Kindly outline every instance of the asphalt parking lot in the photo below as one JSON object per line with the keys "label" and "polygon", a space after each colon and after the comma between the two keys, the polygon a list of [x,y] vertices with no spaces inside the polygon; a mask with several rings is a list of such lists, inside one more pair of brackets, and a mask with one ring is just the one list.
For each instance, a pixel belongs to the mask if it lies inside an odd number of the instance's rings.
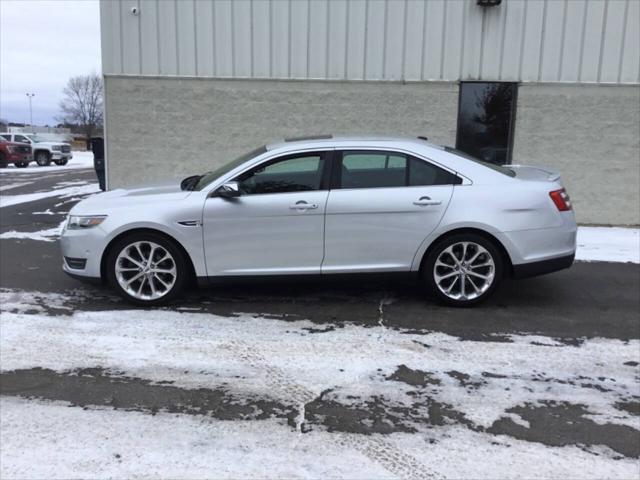
{"label": "asphalt parking lot", "polygon": [[[336,436],[337,444],[358,451],[366,460],[360,473],[403,478],[465,476],[462,464],[435,464],[428,458],[460,432],[478,455],[490,454],[491,448],[504,448],[494,469],[476,471],[478,477],[499,477],[508,472],[525,474],[540,456],[519,457],[527,448],[540,447],[551,457],[564,456],[572,461],[550,460],[546,476],[610,474],[618,478],[637,471],[640,454],[640,266],[630,263],[578,262],[570,269],[543,277],[505,283],[489,302],[475,309],[450,309],[432,302],[415,285],[394,283],[270,284],[191,289],[183,298],[158,312],[135,311],[104,287],[81,283],[64,275],[55,233],[73,204],[96,188],[94,171],[80,168],[39,173],[10,170],[0,172],[0,199],[7,199],[0,209],[0,288],[3,304],[0,337],[4,337],[0,391],[7,410],[59,402],[101,412],[104,408],[148,415],[163,412],[187,416],[202,416],[230,423],[275,421],[299,435]],[[192,320],[220,345],[207,364],[206,354],[198,372],[187,367],[183,376],[174,373],[196,340],[188,335]],[[175,365],[165,364],[144,352],[131,364],[116,356],[132,337],[140,336],[143,328],[156,351],[164,345],[172,355],[184,348]],[[83,346],[82,358],[59,353],[67,348],[74,322],[83,320],[96,329],[92,344]],[[116,456],[104,461],[114,475],[130,473]],[[347,379],[351,367],[345,348],[367,365]],[[300,359],[331,357],[325,369]],[[166,336],[146,330],[153,315]],[[493,401],[504,409],[483,416],[480,411]],[[422,447],[406,447],[402,435],[420,440]],[[590,473],[578,470],[585,460],[595,465]],[[234,368],[226,368],[224,353],[235,358]],[[33,195],[33,200],[10,204],[21,195]],[[312,353],[304,348],[299,342],[313,342]],[[29,333],[29,321],[43,330]],[[335,366],[335,381],[325,373]],[[13,473],[26,471],[10,462]],[[101,343],[102,334],[109,336],[109,345]],[[222,339],[228,327],[232,341]],[[181,339],[169,347],[169,337]],[[332,473],[343,477],[346,468]]]}

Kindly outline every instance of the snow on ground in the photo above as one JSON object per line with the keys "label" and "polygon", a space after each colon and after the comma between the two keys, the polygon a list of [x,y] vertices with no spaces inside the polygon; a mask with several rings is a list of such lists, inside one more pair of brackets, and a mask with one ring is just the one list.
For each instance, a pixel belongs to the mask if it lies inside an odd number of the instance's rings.
{"label": "snow on ground", "polygon": [[575,447],[550,448],[543,445],[472,432],[462,427],[446,427],[430,432],[428,436],[400,433],[386,436],[380,443],[378,435],[360,437],[317,431],[301,434],[274,420],[234,422],[163,413],[152,416],[134,412],[118,412],[106,409],[78,409],[59,404],[2,398],[0,402],[0,419],[3,435],[0,468],[1,478],[214,478],[226,479],[249,478],[344,478],[354,479],[398,478],[380,465],[362,446],[386,444],[411,453],[423,465],[421,478],[579,478],[636,478],[637,464],[631,459],[610,460],[606,454],[595,456]]}
{"label": "snow on ground", "polygon": [[584,261],[600,261],[640,263],[640,229],[636,228],[604,227],[591,227],[581,226],[578,230],[577,241],[578,251],[577,249],[576,259]]}
{"label": "snow on ground", "polygon": [[[508,409],[517,405],[567,402],[584,406],[594,422],[640,428],[638,417],[614,406],[639,397],[640,341],[593,338],[569,345],[545,336],[511,335],[508,341],[471,341],[436,332],[420,334],[407,331],[342,323],[319,333],[310,333],[317,325],[307,321],[292,322],[241,312],[232,317],[164,310],[105,311],[101,312],[69,311],[69,315],[53,316],[15,312],[38,311],[35,298],[45,299],[49,305],[64,305],[66,296],[6,290],[1,293],[0,338],[0,366],[3,372],[38,367],[63,372],[78,368],[101,367],[120,377],[134,377],[190,389],[223,387],[237,398],[257,397],[294,405],[323,395],[325,399],[362,408],[374,398],[382,399],[392,413],[410,407],[411,414],[429,418],[432,412],[415,401],[416,386],[388,378],[402,365],[429,376],[430,382],[422,388],[435,401],[449,405],[475,425],[484,427],[501,418],[513,418],[520,426],[528,423]],[[160,413],[152,415],[100,407],[78,408],[68,404],[5,397],[0,400],[2,441],[0,472],[2,478],[139,477],[222,478],[396,478],[407,464],[418,478],[636,478],[638,471],[638,460],[621,456],[604,446],[551,446],[473,430],[457,422],[438,426],[415,423],[416,432],[366,435],[330,432],[318,426],[303,434],[282,419],[221,421],[208,416]]]}
{"label": "snow on ground", "polygon": [[58,226],[43,230],[32,232],[14,231],[14,230],[5,232],[0,234],[0,239],[27,239],[40,241],[53,242],[57,241],[67,220],[65,218]]}
{"label": "snow on ground", "polygon": [[100,192],[99,186],[94,183],[78,183],[77,185],[67,186],[46,191],[19,195],[6,195],[0,196],[0,208],[7,207],[19,204],[31,202],[52,197],[66,198],[97,193]]}
{"label": "snow on ground", "polygon": [[3,171],[9,171],[13,174],[31,174],[43,172],[61,172],[66,170],[82,168],[94,168],[93,152],[89,151],[72,151],[73,157],[66,165],[60,166],[52,162],[49,166],[45,167],[38,166],[35,162],[31,162],[27,168],[16,168],[13,164],[9,165],[6,169],[0,170],[0,174]]}
{"label": "snow on ground", "polygon": [[[2,371],[40,367],[59,371],[100,366],[125,375],[156,381],[172,381],[177,387],[196,388],[228,384],[241,395],[256,393],[284,401],[291,395],[291,386],[277,379],[284,377],[295,380],[295,384],[313,396],[332,388],[330,395],[344,404],[351,403],[350,398],[364,399],[374,391],[396,405],[411,405],[415,399],[406,393],[412,389],[410,385],[386,380],[401,365],[425,372],[435,381],[429,392],[435,400],[451,405],[476,424],[488,427],[514,406],[567,399],[586,406],[595,421],[628,425],[640,430],[640,419],[616,408],[614,404],[640,396],[639,369],[624,362],[640,362],[640,340],[586,339],[579,345],[567,345],[550,338],[530,335],[512,335],[509,342],[468,341],[438,332],[415,334],[381,327],[369,328],[346,323],[335,329],[318,334],[308,333],[315,324],[305,321],[291,322],[264,318],[254,314],[240,314],[236,317],[222,317],[209,314],[181,313],[169,310],[85,312],[77,311],[68,316],[54,317],[38,314],[9,313],[6,309],[1,315],[0,364]],[[30,305],[32,293],[3,291],[2,303]]]}

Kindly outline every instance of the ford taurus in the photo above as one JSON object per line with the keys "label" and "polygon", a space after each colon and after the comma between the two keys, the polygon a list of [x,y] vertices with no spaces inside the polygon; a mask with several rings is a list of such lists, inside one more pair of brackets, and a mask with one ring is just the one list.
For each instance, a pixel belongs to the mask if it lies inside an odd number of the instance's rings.
{"label": "ford taurus", "polygon": [[440,301],[453,306],[471,306],[488,298],[504,278],[521,278],[555,271],[572,266],[576,245],[576,225],[571,205],[558,173],[546,168],[514,165],[500,166],[483,162],[451,148],[434,145],[422,139],[321,136],[287,140],[258,148],[215,170],[168,186],[113,190],[83,200],[72,209],[61,236],[64,270],[73,277],[106,281],[126,299],[138,305],[156,306],[175,298],[193,277],[201,284],[248,277],[265,280],[274,276],[317,276],[329,279],[348,274],[411,274]]}

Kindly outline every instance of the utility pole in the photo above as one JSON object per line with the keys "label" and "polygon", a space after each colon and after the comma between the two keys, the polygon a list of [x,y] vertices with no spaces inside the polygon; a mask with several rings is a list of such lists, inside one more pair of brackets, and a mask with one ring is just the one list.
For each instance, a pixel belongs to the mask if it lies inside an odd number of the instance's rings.
{"label": "utility pole", "polygon": [[35,93],[26,93],[26,95],[29,99],[30,122],[32,133],[35,133],[33,126],[32,106],[32,99],[35,95]]}

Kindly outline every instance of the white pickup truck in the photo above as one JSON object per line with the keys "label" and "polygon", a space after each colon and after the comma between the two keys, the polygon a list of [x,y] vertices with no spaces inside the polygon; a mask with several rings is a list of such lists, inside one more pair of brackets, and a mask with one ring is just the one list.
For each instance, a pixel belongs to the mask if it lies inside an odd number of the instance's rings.
{"label": "white pickup truck", "polygon": [[49,166],[52,160],[56,165],[66,165],[73,156],[71,152],[71,146],[67,143],[51,141],[47,141],[36,135],[38,134],[26,133],[12,133],[6,132],[0,134],[6,140],[12,142],[29,144],[32,149],[34,159],[39,166]]}

